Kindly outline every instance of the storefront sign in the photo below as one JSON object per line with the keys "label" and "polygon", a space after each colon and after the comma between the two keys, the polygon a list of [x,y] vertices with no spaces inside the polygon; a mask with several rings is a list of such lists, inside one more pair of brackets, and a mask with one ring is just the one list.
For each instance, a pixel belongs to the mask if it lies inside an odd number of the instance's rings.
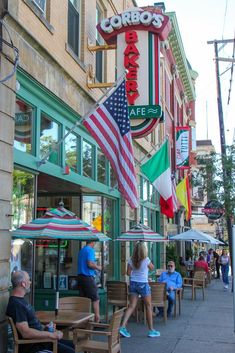
{"label": "storefront sign", "polygon": [[181,169],[186,169],[190,167],[189,164],[189,131],[190,131],[189,127],[176,127],[176,168]]}
{"label": "storefront sign", "polygon": [[212,200],[208,202],[207,203],[203,209],[202,208],[202,212],[208,217],[208,219],[212,220],[216,220],[222,217],[224,213],[224,210],[222,204],[216,200]]}
{"label": "storefront sign", "polygon": [[117,44],[117,74],[119,78],[122,75],[125,69],[129,70],[126,76],[126,87],[129,110],[131,121],[132,137],[139,138],[150,134],[157,125],[162,115],[162,110],[160,106],[160,41],[166,40],[171,28],[169,18],[163,14],[159,8],[155,7],[149,7],[144,9],[140,8],[129,9],[121,14],[115,15],[108,19],[104,19],[97,27],[101,35],[108,44]]}
{"label": "storefront sign", "polygon": [[129,116],[132,120],[132,118],[136,119],[147,118],[145,119],[161,117],[162,115],[162,109],[160,105],[145,105],[147,106],[141,105],[143,106],[129,106],[128,108]]}

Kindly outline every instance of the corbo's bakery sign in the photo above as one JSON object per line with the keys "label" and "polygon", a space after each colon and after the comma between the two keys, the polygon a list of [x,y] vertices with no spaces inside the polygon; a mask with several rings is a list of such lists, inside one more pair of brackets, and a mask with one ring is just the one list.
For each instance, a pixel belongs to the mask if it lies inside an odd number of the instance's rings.
{"label": "corbo's bakery sign", "polygon": [[103,20],[98,24],[97,28],[107,44],[117,44],[117,73],[119,77],[127,68],[126,81],[126,88],[129,110],[129,114],[131,121],[132,134],[135,139],[149,134],[157,125],[162,115],[162,110],[160,104],[160,42],[166,40],[170,30],[170,22],[168,17],[163,14],[159,8],[155,7],[148,7],[146,8],[135,8]]}

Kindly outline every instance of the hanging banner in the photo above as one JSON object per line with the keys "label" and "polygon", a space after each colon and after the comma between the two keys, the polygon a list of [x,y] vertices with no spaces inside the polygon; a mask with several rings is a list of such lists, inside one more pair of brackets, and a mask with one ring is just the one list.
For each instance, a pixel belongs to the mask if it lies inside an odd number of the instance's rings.
{"label": "hanging banner", "polygon": [[187,127],[176,127],[176,168],[181,169],[186,169],[190,168],[189,163],[189,134],[190,128],[186,126]]}
{"label": "hanging banner", "polygon": [[139,138],[150,134],[160,121],[163,115],[160,103],[160,54],[161,42],[166,40],[171,29],[169,17],[164,14],[161,9],[156,6],[128,9],[122,13],[102,20],[97,26],[99,32],[107,44],[117,44],[117,74],[118,78],[125,70],[129,71],[126,75],[126,89],[127,95],[129,116],[131,121],[132,138]]}

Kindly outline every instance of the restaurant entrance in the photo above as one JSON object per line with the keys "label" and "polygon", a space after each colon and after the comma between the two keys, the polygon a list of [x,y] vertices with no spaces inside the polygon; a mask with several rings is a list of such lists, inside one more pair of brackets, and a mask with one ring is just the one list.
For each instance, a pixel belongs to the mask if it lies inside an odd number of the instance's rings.
{"label": "restaurant entrance", "polygon": [[[32,219],[41,217],[48,208],[57,208],[62,201],[64,207],[73,212],[80,218],[97,228],[111,238],[114,238],[115,230],[115,200],[109,198],[95,191],[43,173],[34,174],[29,171],[19,169],[15,169],[14,174],[14,215],[13,230],[24,223],[28,223]],[[34,276],[34,304],[37,310],[45,309],[54,310],[55,298],[56,268],[58,257],[58,245],[57,240],[42,240],[38,241],[26,240],[19,241],[19,240],[12,240],[12,252],[15,260],[11,264],[11,271],[18,269],[25,270],[30,273],[30,276]],[[69,295],[78,295],[77,286],[77,259],[79,251],[85,244],[83,241],[61,241],[60,262],[60,296]],[[96,280],[102,297],[104,294],[105,283],[107,278],[113,278],[115,272],[114,267],[115,250],[112,242],[96,243],[95,250],[97,263],[101,265],[103,269],[101,273],[97,273]]]}

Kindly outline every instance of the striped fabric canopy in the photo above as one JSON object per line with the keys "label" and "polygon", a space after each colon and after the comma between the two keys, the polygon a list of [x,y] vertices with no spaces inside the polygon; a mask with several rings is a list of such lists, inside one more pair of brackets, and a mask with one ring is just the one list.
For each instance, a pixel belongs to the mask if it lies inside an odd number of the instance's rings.
{"label": "striped fabric canopy", "polygon": [[167,237],[162,236],[158,233],[154,232],[151,228],[140,223],[139,223],[133,227],[128,231],[124,233],[123,233],[115,240],[120,241],[138,241],[157,242],[163,242],[168,240]]}
{"label": "striped fabric canopy", "polygon": [[36,219],[27,224],[23,225],[14,231],[12,233],[13,238],[43,239],[58,239],[69,240],[92,241],[107,241],[111,239],[104,234],[100,232],[90,225],[78,218],[75,214],[68,210],[63,207],[52,209],[46,212],[44,216]]}

